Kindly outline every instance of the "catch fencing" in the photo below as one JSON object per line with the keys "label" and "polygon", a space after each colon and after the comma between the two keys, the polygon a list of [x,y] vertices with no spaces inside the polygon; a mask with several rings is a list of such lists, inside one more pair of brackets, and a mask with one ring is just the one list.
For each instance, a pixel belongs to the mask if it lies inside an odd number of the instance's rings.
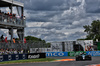
{"label": "catch fencing", "polygon": [[76,44],[75,41],[71,41],[59,42],[53,42],[47,43],[40,41],[26,41],[26,43],[24,43],[21,41],[16,41],[15,43],[11,43],[9,40],[8,43],[4,42],[1,41],[0,44],[0,51],[6,51],[8,48],[9,52],[11,48],[13,51],[14,49],[18,51],[21,51],[23,49],[24,50],[23,53],[36,53],[40,52],[38,53],[43,52],[72,52],[77,48],[79,48],[74,46]]}
{"label": "catch fencing", "polygon": [[6,42],[2,42],[1,40],[0,45],[0,51],[6,52],[6,50],[9,51],[12,49],[12,50],[16,50],[17,52],[23,50],[23,53],[31,53],[44,52],[50,51],[50,44],[46,44],[45,42],[33,41],[28,41],[25,43],[24,43],[21,41],[16,41],[15,43],[11,43],[9,40],[6,44]]}

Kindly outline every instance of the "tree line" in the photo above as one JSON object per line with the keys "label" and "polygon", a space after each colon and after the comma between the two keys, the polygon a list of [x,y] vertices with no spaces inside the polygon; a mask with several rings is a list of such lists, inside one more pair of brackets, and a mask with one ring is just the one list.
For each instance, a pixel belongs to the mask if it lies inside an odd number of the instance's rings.
{"label": "tree line", "polygon": [[83,40],[92,40],[96,41],[96,40],[100,41],[100,20],[96,20],[92,21],[91,25],[86,25],[82,27],[86,30],[83,31],[87,33],[87,35],[85,39],[80,39]]}
{"label": "tree line", "polygon": [[46,41],[41,39],[42,38],[38,38],[33,36],[27,36],[25,37],[26,41],[27,41],[40,42],[44,44],[46,44],[44,45],[50,47],[51,43],[46,43]]}

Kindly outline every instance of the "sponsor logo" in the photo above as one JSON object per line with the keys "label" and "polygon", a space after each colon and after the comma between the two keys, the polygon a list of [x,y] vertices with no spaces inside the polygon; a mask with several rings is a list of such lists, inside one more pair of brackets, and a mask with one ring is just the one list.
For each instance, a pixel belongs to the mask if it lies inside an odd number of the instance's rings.
{"label": "sponsor logo", "polygon": [[16,60],[20,59],[19,58],[19,55],[16,55]]}
{"label": "sponsor logo", "polygon": [[72,56],[81,55],[79,54],[83,52],[81,52],[69,52],[69,56]]}
{"label": "sponsor logo", "polygon": [[32,59],[39,58],[41,56],[38,54],[36,55],[28,55],[28,59]]}
{"label": "sponsor logo", "polygon": [[8,55],[8,60],[12,60],[12,56],[10,55]]}
{"label": "sponsor logo", "polygon": [[51,52],[47,53],[47,56],[62,56],[66,55],[62,52]]}
{"label": "sponsor logo", "polygon": [[100,52],[98,51],[90,51],[92,52],[87,52],[88,55],[95,56],[100,56]]}
{"label": "sponsor logo", "polygon": [[62,53],[58,53],[59,56],[63,56],[65,54],[61,52]]}
{"label": "sponsor logo", "polygon": [[70,56],[75,56],[81,54],[78,52],[74,53],[76,52],[70,52]]}
{"label": "sponsor logo", "polygon": [[3,61],[3,56],[0,56],[0,61]]}
{"label": "sponsor logo", "polygon": [[25,54],[24,53],[22,57],[23,57],[24,60],[25,58]]}

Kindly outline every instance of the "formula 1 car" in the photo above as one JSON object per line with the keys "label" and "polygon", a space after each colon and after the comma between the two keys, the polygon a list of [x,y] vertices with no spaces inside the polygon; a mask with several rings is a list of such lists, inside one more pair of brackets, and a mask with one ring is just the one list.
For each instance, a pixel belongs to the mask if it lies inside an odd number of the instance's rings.
{"label": "formula 1 car", "polygon": [[92,60],[91,55],[86,55],[86,53],[81,53],[81,54],[76,56],[76,61],[83,61],[87,60],[91,61]]}

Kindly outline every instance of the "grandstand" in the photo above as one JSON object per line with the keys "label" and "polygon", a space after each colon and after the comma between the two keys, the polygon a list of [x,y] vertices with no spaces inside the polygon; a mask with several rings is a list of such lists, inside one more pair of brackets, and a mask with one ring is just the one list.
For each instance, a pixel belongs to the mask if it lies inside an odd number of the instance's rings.
{"label": "grandstand", "polygon": [[[9,51],[7,50],[12,51],[12,49],[16,51],[23,49],[24,45],[23,46],[24,42],[24,33],[25,23],[24,8],[24,4],[13,0],[0,0],[0,29],[5,29],[9,30],[9,35],[11,35],[11,41],[8,42],[2,41],[5,40],[5,39],[2,40],[0,37],[0,54],[3,54],[1,53],[7,54],[4,52],[8,52]],[[17,32],[17,34],[19,38],[19,40],[22,42],[14,44],[13,41],[14,36],[13,38],[13,32],[16,28]],[[4,11],[3,13],[2,7],[3,8],[9,8],[9,12]],[[17,13],[12,13],[15,11],[17,11]],[[16,7],[16,10],[13,9]]]}
{"label": "grandstand", "polygon": [[[0,6],[1,8],[6,7],[8,7],[10,10],[10,12],[5,13],[1,11],[3,10],[0,10],[0,28],[4,29],[8,29],[9,31],[10,36],[11,34],[11,42],[13,39],[13,30],[16,29],[17,31],[18,36],[21,41],[24,41],[24,34],[25,22],[24,9],[24,4],[16,1],[10,0],[0,0]],[[16,9],[18,16],[15,16],[17,15],[13,13],[13,7],[16,7]],[[19,8],[20,8],[20,9],[19,10]]]}
{"label": "grandstand", "polygon": [[[18,51],[18,53],[28,53],[29,50],[33,50],[31,51],[36,53],[37,52],[44,52],[46,48],[46,51],[48,47],[45,43],[41,42],[30,41],[24,42],[24,29],[26,26],[25,22],[24,9],[24,4],[13,0],[0,0],[0,9],[1,7],[0,14],[0,29],[5,29],[9,30],[9,35],[11,35],[11,43],[10,41],[6,42],[4,38],[3,42],[0,37],[0,55],[5,54],[13,54],[15,51],[15,55]],[[17,32],[19,39],[14,40],[16,41],[15,43],[13,40],[13,31],[16,30],[17,30]],[[10,12],[9,12],[4,11],[3,13],[2,8],[9,8]],[[17,14],[16,12],[16,14],[12,12],[16,11],[14,10],[15,8],[16,7]]]}

